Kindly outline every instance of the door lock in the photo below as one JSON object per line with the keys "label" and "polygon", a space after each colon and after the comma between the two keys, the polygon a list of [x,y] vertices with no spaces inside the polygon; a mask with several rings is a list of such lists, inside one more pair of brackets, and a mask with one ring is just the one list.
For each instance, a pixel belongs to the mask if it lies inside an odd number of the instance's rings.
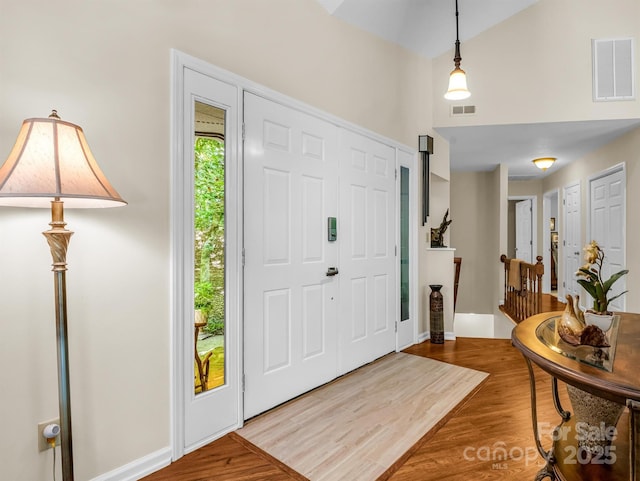
{"label": "door lock", "polygon": [[326,273],[326,276],[334,276],[338,274],[339,273],[338,268],[334,267],[329,267]]}

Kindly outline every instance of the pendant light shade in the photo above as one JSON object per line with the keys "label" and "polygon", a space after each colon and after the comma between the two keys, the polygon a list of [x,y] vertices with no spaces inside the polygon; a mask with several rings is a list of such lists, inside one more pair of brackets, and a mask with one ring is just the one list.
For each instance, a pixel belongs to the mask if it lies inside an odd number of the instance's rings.
{"label": "pendant light shade", "polygon": [[450,76],[448,89],[444,96],[446,100],[462,100],[468,98],[471,94],[467,87],[466,72],[460,68],[461,57],[460,52],[460,47],[458,23],[458,4],[456,0],[455,6],[456,24],[456,33],[455,52],[454,63],[455,67]]}
{"label": "pendant light shade", "polygon": [[467,98],[471,95],[467,87],[466,73],[457,66],[450,74],[448,89],[444,96],[446,100],[462,100]]}

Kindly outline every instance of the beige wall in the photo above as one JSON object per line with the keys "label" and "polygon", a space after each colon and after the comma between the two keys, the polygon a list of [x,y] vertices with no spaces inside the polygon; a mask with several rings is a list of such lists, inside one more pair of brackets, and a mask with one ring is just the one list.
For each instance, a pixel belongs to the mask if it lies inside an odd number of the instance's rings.
{"label": "beige wall", "polygon": [[[640,37],[640,3],[636,0],[587,1],[581,0],[540,0],[533,5],[504,22],[461,44],[462,68],[468,73],[468,84],[473,96],[460,104],[477,106],[477,115],[452,118],[449,113],[449,104],[441,100],[447,87],[448,75],[453,67],[453,50],[434,60],[434,126],[505,124],[620,118],[637,118],[640,110],[640,96],[636,95],[636,101],[592,103],[591,40],[601,38],[636,37],[635,64],[640,66],[640,52],[637,41]],[[460,30],[464,34],[464,10],[460,11]]]}
{"label": "beige wall", "polygon": [[451,172],[451,218],[453,222],[450,227],[451,246],[456,248],[455,256],[462,257],[462,262],[456,311],[462,313],[492,313],[496,302],[493,292],[493,282],[487,282],[495,278],[496,262],[499,266],[499,259],[493,255],[499,241],[498,224],[496,220],[496,213],[499,209],[494,197],[494,172]]}
{"label": "beige wall", "polygon": [[[170,48],[175,48],[405,144],[415,146],[418,134],[431,133],[431,63],[333,18],[313,0],[128,1],[34,0],[23,2],[0,0],[0,155],[8,155],[23,118],[45,116],[55,107],[64,119],[81,125],[101,166],[129,205],[119,209],[66,212],[68,227],[76,232],[70,245],[68,282],[71,379],[76,479],[88,480],[170,445],[169,247],[170,119]],[[36,423],[57,417],[56,372],[53,312],[53,292],[48,248],[40,232],[47,229],[48,211],[0,208],[0,366],[0,385],[3,391],[0,421],[7,434],[0,442],[2,478],[17,481],[49,479],[52,453],[37,453]]]}
{"label": "beige wall", "polygon": [[500,261],[500,256],[507,248],[507,226],[508,212],[507,189],[507,167],[500,165],[490,172],[451,172],[451,244],[456,250],[456,256],[462,257],[462,263],[456,312],[462,313],[493,314],[498,312],[498,302],[502,298],[503,282],[503,267]]}

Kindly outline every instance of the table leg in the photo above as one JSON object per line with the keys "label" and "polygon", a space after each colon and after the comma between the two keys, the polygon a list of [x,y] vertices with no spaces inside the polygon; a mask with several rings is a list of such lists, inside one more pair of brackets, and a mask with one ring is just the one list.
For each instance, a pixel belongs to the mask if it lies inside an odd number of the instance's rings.
{"label": "table leg", "polygon": [[556,410],[563,420],[564,421],[568,421],[571,416],[570,412],[563,409],[559,398],[558,389],[558,382],[556,378],[552,376],[552,389],[554,404]]}
{"label": "table leg", "polygon": [[[549,451],[545,451],[540,440],[537,417],[537,405],[536,390],[535,375],[530,360],[525,357],[525,359],[529,372],[531,399],[531,412],[532,424],[536,446],[539,453],[546,462],[546,465],[537,473],[535,481],[540,481],[546,477],[553,481],[557,480],[553,469],[553,465],[555,462],[555,458],[553,452],[553,446]],[[557,384],[556,386],[556,395],[557,393]]]}
{"label": "table leg", "polygon": [[628,400],[627,405],[629,409],[629,430],[630,470],[630,481],[640,481],[640,410],[640,402],[632,400]]}

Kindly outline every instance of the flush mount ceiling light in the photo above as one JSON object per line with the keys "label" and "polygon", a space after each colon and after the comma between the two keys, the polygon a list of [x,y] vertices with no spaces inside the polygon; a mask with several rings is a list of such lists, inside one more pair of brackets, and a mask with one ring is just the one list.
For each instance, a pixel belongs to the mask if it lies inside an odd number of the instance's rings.
{"label": "flush mount ceiling light", "polygon": [[537,158],[532,161],[536,167],[537,167],[543,171],[545,171],[550,167],[553,165],[556,160],[556,158],[552,157],[544,157],[540,158]]}
{"label": "flush mount ceiling light", "polygon": [[460,68],[461,57],[460,52],[460,47],[458,23],[458,2],[456,0],[455,4],[456,28],[455,54],[454,61],[455,68],[450,74],[449,84],[447,92],[444,95],[445,99],[450,100],[462,100],[467,98],[471,95],[467,87],[466,75],[465,71]]}

